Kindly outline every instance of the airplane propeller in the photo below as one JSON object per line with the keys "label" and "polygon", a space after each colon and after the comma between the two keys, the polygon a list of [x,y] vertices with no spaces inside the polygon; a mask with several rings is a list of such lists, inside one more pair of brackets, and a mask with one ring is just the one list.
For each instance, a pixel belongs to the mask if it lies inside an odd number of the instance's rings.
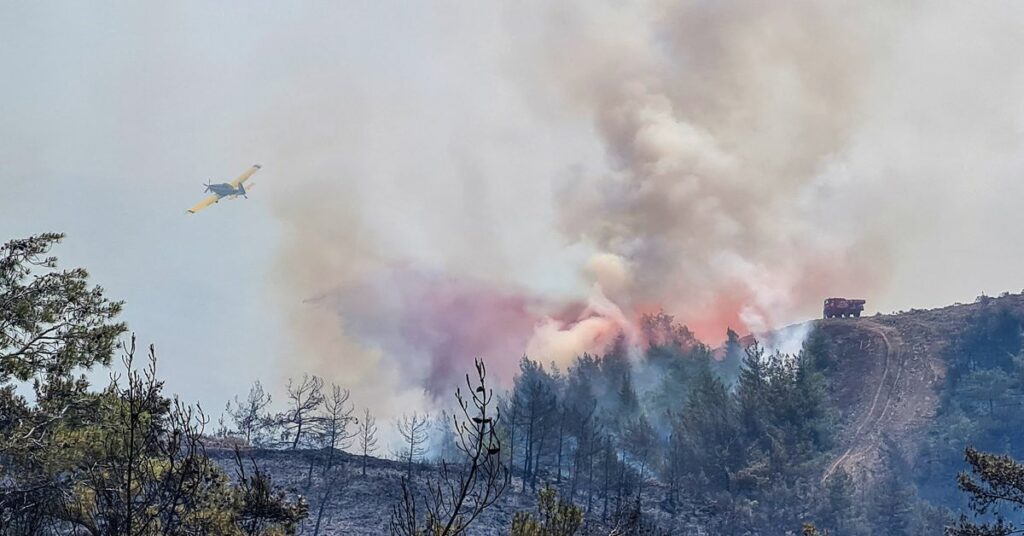
{"label": "airplane propeller", "polygon": [[211,184],[209,180],[207,183],[203,185],[204,187],[204,193],[207,193],[211,191]]}

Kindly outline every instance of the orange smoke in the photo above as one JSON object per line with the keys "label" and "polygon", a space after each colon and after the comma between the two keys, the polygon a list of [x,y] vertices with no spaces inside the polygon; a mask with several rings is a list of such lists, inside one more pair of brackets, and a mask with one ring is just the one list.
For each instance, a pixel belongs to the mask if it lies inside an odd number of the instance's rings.
{"label": "orange smoke", "polygon": [[742,333],[747,330],[745,324],[741,318],[741,314],[746,306],[744,300],[737,296],[717,296],[715,300],[700,313],[691,314],[679,320],[690,329],[699,340],[713,346],[724,340],[728,329],[732,329]]}

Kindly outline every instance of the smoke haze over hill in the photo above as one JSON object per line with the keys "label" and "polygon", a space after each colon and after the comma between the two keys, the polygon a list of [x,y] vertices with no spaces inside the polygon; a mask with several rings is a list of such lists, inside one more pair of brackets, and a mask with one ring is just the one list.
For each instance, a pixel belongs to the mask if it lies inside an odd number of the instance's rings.
{"label": "smoke haze over hill", "polygon": [[[300,170],[295,188],[276,193],[275,211],[290,230],[282,254],[282,281],[288,296],[331,296],[297,312],[299,333],[319,355],[332,346],[349,349],[344,366],[357,374],[392,375],[391,383],[440,391],[451,386],[460,364],[481,353],[507,372],[527,349],[535,359],[564,363],[580,351],[598,351],[621,331],[633,337],[638,314],[664,309],[713,345],[724,338],[725,327],[758,332],[816,314],[824,295],[897,296],[928,304],[925,268],[939,262],[977,271],[951,244],[976,252],[1000,243],[999,226],[1018,216],[979,209],[1004,204],[1002,192],[1018,192],[1021,67],[998,62],[994,53],[1020,44],[1006,22],[1015,14],[878,3],[802,4],[800,9],[754,4],[636,2],[623,6],[577,2],[508,4],[496,14],[431,15],[409,37],[410,45],[430,48],[431,66],[409,65],[409,49],[386,57],[403,75],[353,81],[321,72],[303,80],[302,104],[261,119],[270,123],[297,112],[311,126],[278,155]],[[964,226],[993,226],[981,243],[962,240]],[[951,24],[964,39],[954,43],[943,37]]]}

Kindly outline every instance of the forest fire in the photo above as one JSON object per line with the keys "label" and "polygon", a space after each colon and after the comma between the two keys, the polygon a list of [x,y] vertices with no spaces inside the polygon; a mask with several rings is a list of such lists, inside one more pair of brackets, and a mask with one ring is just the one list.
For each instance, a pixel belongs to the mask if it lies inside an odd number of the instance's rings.
{"label": "forest fire", "polygon": [[[0,104],[0,228],[12,234],[0,238],[0,535],[104,534],[393,535],[397,536],[666,534],[804,536],[1024,534],[1024,320],[1024,293],[966,300],[981,290],[1020,289],[1024,143],[1024,2],[830,2],[511,0],[492,2],[124,2],[0,2]],[[194,218],[182,213],[202,179],[230,176],[259,161],[232,182],[206,182],[208,196],[188,213],[231,199]]]}

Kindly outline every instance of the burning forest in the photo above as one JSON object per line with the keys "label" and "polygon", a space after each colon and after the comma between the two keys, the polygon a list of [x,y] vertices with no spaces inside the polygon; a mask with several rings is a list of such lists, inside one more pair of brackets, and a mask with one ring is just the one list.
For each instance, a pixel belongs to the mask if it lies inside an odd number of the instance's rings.
{"label": "burning forest", "polygon": [[1024,454],[1019,409],[1024,392],[1024,294],[982,292],[1020,288],[1024,257],[1013,245],[1021,225],[1024,66],[1017,60],[1024,10],[1018,4],[820,3],[517,1],[475,5],[381,2],[205,5],[0,6],[0,63],[11,82],[0,86],[5,120],[0,133],[0,536],[245,534],[546,535],[1010,535],[1024,524]]}

